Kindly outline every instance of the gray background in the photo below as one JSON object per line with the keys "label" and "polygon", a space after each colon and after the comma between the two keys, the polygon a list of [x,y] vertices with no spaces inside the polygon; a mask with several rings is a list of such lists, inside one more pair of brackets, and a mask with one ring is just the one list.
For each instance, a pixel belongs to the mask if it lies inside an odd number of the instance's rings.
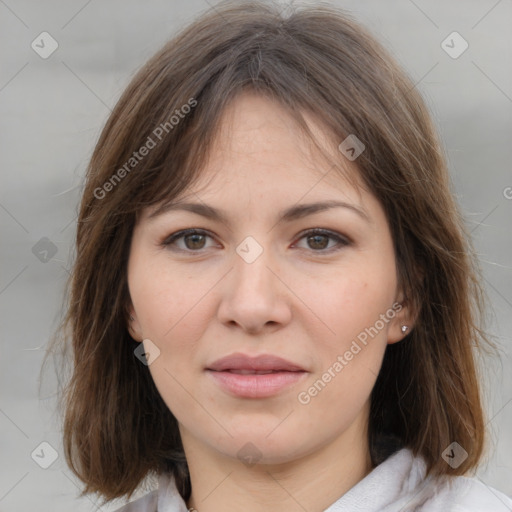
{"label": "gray background", "polygon": [[[0,512],[36,510],[56,512],[98,510],[95,497],[77,499],[79,483],[64,463],[54,400],[55,386],[50,374],[43,383],[42,400],[38,396],[38,377],[44,349],[58,319],[75,230],[76,212],[85,166],[108,114],[133,73],[172,35],[199,13],[215,7],[214,0],[166,1],[76,0],[70,1],[0,0],[0,43],[2,47],[0,89],[1,164],[0,223],[2,233],[0,287],[1,326],[0,387]],[[488,361],[486,404],[491,435],[490,456],[477,475],[482,481],[512,495],[512,387],[511,366],[512,294],[511,251],[512,177],[509,164],[512,160],[511,130],[512,118],[511,28],[512,6],[511,0],[451,1],[438,0],[354,1],[339,0],[333,3],[350,11],[388,47],[408,71],[428,103],[444,142],[455,192],[471,230],[482,265],[493,310],[488,327],[500,345],[501,359]],[[43,31],[49,32],[60,46],[48,59],[42,59],[31,47],[31,42]],[[455,30],[470,44],[468,50],[455,60],[442,49],[441,42]],[[30,455],[44,440],[52,445],[60,456],[48,469],[42,469]],[[44,263],[31,250],[42,237],[48,237],[58,252]],[[100,509],[108,512],[120,506],[120,502]]]}

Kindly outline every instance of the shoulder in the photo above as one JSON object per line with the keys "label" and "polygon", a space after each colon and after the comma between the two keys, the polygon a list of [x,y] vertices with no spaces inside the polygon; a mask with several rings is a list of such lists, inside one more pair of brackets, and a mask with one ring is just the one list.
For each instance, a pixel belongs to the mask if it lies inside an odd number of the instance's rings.
{"label": "shoulder", "polygon": [[115,512],[157,512],[158,494],[158,489],[151,492],[129,503],[116,510]]}
{"label": "shoulder", "polygon": [[169,474],[164,473],[159,475],[158,480],[158,487],[147,494],[119,508],[114,512],[187,512],[187,506],[177,490],[173,476]]}
{"label": "shoulder", "polygon": [[433,511],[474,512],[512,512],[512,499],[503,493],[486,484],[477,478],[461,477],[455,477],[450,480],[438,486],[432,494],[430,499],[425,503],[425,512]]}
{"label": "shoulder", "polygon": [[512,512],[512,498],[486,484],[476,477],[467,477],[463,476],[451,477],[426,478],[426,464],[420,456],[415,457],[409,449],[403,449],[392,456],[375,469],[374,481],[378,480],[380,485],[376,487],[385,495],[385,506],[379,508],[379,512],[395,512],[399,510],[403,512]]}

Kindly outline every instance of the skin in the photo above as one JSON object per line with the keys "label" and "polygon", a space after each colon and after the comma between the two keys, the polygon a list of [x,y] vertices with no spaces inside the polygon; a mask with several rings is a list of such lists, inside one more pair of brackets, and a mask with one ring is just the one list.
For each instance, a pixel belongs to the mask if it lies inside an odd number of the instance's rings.
{"label": "skin", "polygon": [[[379,371],[386,345],[400,341],[404,336],[399,327],[414,323],[406,304],[307,404],[299,403],[298,394],[311,387],[363,331],[404,298],[397,282],[393,243],[385,214],[377,199],[361,187],[354,188],[316,153],[280,104],[246,92],[227,107],[208,164],[196,185],[184,195],[189,202],[205,203],[226,211],[230,225],[184,211],[170,211],[150,219],[154,207],[143,212],[134,230],[128,266],[132,318],[129,329],[135,340],[149,339],[161,352],[148,368],[163,399],[178,420],[191,475],[192,495],[187,505],[201,512],[262,511],[279,508],[290,511],[323,511],[372,470],[367,437],[369,397]],[[204,370],[215,359],[234,353],[277,355],[302,366],[308,372],[300,382],[270,398],[238,398],[225,393]],[[277,222],[277,213],[292,205],[335,199],[359,206],[368,214],[369,222],[347,208],[333,208],[290,222]],[[345,159],[318,123],[306,116],[310,128],[352,176],[358,177],[356,163]],[[235,250],[247,236],[252,236],[264,250],[254,262],[248,264]],[[206,229],[210,236],[182,238],[167,246],[162,242],[175,232],[188,228]],[[347,246],[333,238],[304,236],[302,231],[321,227],[351,240]],[[258,464],[246,465],[237,454],[249,442],[258,449]]]}

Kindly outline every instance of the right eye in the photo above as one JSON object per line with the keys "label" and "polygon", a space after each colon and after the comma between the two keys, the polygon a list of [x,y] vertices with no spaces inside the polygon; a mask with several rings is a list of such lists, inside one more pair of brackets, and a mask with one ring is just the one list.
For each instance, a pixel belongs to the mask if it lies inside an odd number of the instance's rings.
{"label": "right eye", "polygon": [[[163,246],[168,247],[172,250],[177,250],[185,252],[199,252],[205,248],[205,242],[206,238],[212,238],[208,232],[200,229],[191,228],[189,229],[181,230],[172,234],[165,239],[162,243]],[[185,246],[177,247],[169,247],[172,246],[177,246],[177,242],[183,240]]]}

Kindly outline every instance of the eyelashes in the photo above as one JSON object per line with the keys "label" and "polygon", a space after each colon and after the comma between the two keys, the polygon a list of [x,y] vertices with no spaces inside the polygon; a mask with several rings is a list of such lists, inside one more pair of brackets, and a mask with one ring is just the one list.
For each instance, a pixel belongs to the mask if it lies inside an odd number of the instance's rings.
{"label": "eyelashes", "polygon": [[[178,231],[165,238],[160,244],[172,251],[194,254],[202,254],[205,250],[204,244],[208,238],[215,238],[208,231],[196,228],[191,228]],[[313,245],[305,249],[315,254],[328,254],[340,250],[344,247],[351,245],[352,242],[346,237],[338,233],[329,230],[318,228],[312,228],[299,234],[297,240],[306,239],[306,243]],[[335,246],[327,247],[330,240],[335,240]],[[183,240],[185,247],[178,247],[176,243]],[[187,241],[189,242],[189,247],[185,246]],[[327,244],[323,243],[327,240]],[[317,248],[313,248],[316,244]]]}

